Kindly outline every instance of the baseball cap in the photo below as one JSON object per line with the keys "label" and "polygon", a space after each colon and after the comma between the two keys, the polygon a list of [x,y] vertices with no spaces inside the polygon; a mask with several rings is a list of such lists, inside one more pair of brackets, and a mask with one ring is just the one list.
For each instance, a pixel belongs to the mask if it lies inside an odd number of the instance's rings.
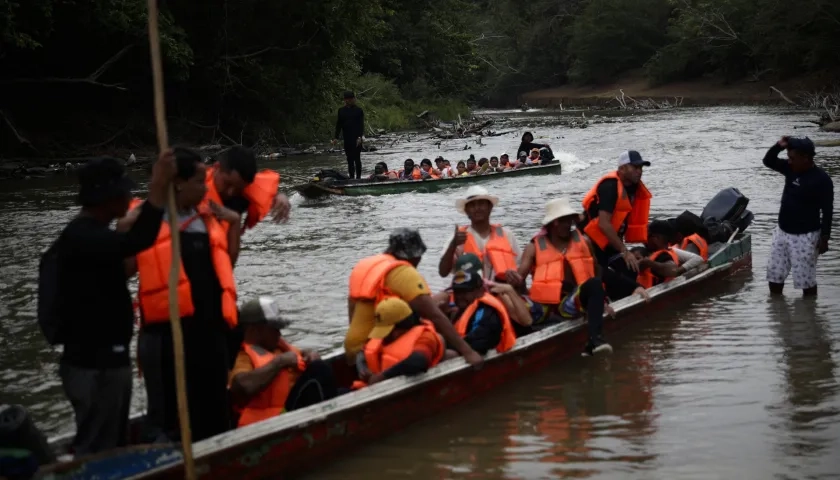
{"label": "baseball cap", "polygon": [[387,252],[400,259],[404,260],[421,258],[427,249],[418,231],[414,229],[404,228],[399,228],[391,233],[389,240],[389,244]]}
{"label": "baseball cap", "polygon": [[346,99],[355,98],[355,95],[353,91],[352,90],[348,90],[343,93],[343,98]]}
{"label": "baseball cap", "polygon": [[803,138],[789,138],[787,141],[787,150],[794,150],[810,156],[815,156],[815,145],[812,140],[807,137]]}
{"label": "baseball cap", "polygon": [[255,299],[252,299],[243,304],[239,311],[239,323],[243,325],[255,325],[266,324],[279,329],[288,327],[289,323],[286,319],[281,318],[279,306],[274,298],[266,296],[261,296]]}
{"label": "baseball cap", "polygon": [[477,289],[483,285],[483,265],[479,257],[474,254],[463,254],[455,262],[453,279],[451,285],[452,291],[468,291]]}
{"label": "baseball cap", "polygon": [[409,305],[403,300],[397,297],[390,297],[384,299],[378,303],[375,309],[374,320],[374,327],[367,338],[374,339],[382,339],[388,336],[392,332],[395,327],[404,322],[408,325],[413,326],[417,321],[417,317],[414,313]]}
{"label": "baseball cap", "polygon": [[132,189],[136,188],[136,184],[127,175],[123,162],[113,157],[99,157],[91,160],[78,170],[79,192],[79,201],[84,205],[92,206],[101,204],[115,198],[130,195]]}
{"label": "baseball cap", "polygon": [[618,167],[628,164],[636,166],[650,166],[651,163],[643,160],[641,155],[637,151],[633,150],[623,151],[619,156],[618,163]]}

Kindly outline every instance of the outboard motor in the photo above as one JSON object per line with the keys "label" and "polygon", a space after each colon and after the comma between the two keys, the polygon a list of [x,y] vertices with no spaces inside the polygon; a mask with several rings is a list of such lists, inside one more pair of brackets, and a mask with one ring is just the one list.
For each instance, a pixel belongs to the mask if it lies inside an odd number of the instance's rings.
{"label": "outboard motor", "polygon": [[30,478],[37,470],[39,466],[55,462],[56,458],[49,445],[46,437],[35,425],[28,411],[20,405],[1,405],[0,410],[0,476],[8,478]]}
{"label": "outboard motor", "polygon": [[711,242],[726,242],[733,232],[737,229],[741,232],[745,231],[751,224],[754,217],[753,213],[746,208],[749,202],[749,198],[745,196],[736,188],[729,188],[721,191],[707,204],[701,215],[704,225],[708,228]]}

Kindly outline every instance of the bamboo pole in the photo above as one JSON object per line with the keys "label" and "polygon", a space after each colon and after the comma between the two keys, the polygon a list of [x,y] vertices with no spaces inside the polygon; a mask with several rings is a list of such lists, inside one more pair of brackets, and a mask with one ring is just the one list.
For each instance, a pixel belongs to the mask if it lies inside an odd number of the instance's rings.
{"label": "bamboo pole", "polygon": [[[180,319],[177,288],[181,261],[181,252],[176,200],[173,186],[170,186],[167,205],[171,238],[171,261],[169,281],[169,310],[172,333],[175,367],[175,375],[181,439],[186,480],[196,480],[196,474],[192,448],[191,431],[186,389],[186,376],[184,363],[183,334]],[[153,79],[155,116],[158,144],[161,152],[169,148],[165,112],[165,104],[163,86],[163,77],[158,22],[158,11],[157,0],[148,0],[148,15],[149,37]]]}

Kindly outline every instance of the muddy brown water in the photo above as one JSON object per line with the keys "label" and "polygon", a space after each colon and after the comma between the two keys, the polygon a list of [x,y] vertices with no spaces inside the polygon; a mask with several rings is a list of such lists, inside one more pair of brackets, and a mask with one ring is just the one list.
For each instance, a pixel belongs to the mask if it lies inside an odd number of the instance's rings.
{"label": "muddy brown water", "polygon": [[[607,359],[559,361],[544,370],[354,452],[314,474],[312,478],[510,479],[575,478],[707,479],[840,478],[840,388],[838,381],[840,318],[840,259],[837,246],[819,259],[819,299],[805,301],[789,285],[784,298],[769,300],[763,275],[783,181],[760,164],[765,150],[782,134],[807,134],[820,140],[832,137],[806,128],[807,113],[765,108],[680,109],[619,117],[617,121],[580,130],[551,126],[556,112],[490,112],[500,118],[499,131],[516,130],[515,134],[484,139],[481,146],[473,139],[437,143],[417,137],[362,157],[366,170],[381,160],[396,168],[407,157],[465,159],[471,152],[478,157],[514,151],[524,130],[551,144],[564,165],[564,175],[503,179],[484,185],[502,198],[492,217],[512,229],[522,244],[536,231],[546,200],[565,194],[578,202],[596,179],[612,168],[622,149],[635,148],[654,164],[643,175],[654,194],[653,215],[674,215],[688,208],[698,213],[716,191],[733,185],[749,196],[756,219],[749,231],[753,236],[753,267],[713,287],[707,296],[661,312],[610,337],[616,352]],[[356,260],[382,250],[390,230],[405,225],[419,228],[430,250],[420,269],[435,288],[446,285],[436,272],[437,259],[454,225],[465,221],[453,206],[465,187],[438,193],[308,200],[292,194],[293,218],[286,226],[264,223],[247,235],[236,272],[241,296],[275,295],[294,323],[287,335],[298,345],[328,350],[340,345],[347,324],[345,300],[347,276]],[[0,192],[0,403],[21,403],[30,409],[41,427],[51,435],[71,430],[73,422],[57,376],[58,353],[43,341],[35,323],[37,258],[75,211],[73,178],[58,177],[3,183]],[[286,186],[324,166],[344,169],[343,157],[289,157],[266,165],[281,170]],[[836,178],[840,170],[840,149],[820,149],[820,163]],[[142,410],[145,395],[139,379],[135,386],[134,410]]]}

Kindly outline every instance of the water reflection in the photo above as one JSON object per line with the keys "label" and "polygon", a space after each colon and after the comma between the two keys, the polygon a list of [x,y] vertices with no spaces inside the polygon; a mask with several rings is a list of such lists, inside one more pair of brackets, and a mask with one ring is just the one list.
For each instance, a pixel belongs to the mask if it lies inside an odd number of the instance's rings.
{"label": "water reflection", "polygon": [[[778,337],[782,349],[778,364],[783,373],[784,382],[780,387],[782,395],[780,401],[769,407],[780,421],[775,423],[778,457],[795,477],[802,474],[801,465],[807,462],[809,474],[840,474],[840,429],[837,422],[840,411],[836,403],[839,388],[837,378],[837,364],[833,356],[834,350],[828,320],[816,299],[796,299],[772,298],[768,303],[768,315],[773,329]],[[833,457],[833,466],[824,461],[823,455]]]}

